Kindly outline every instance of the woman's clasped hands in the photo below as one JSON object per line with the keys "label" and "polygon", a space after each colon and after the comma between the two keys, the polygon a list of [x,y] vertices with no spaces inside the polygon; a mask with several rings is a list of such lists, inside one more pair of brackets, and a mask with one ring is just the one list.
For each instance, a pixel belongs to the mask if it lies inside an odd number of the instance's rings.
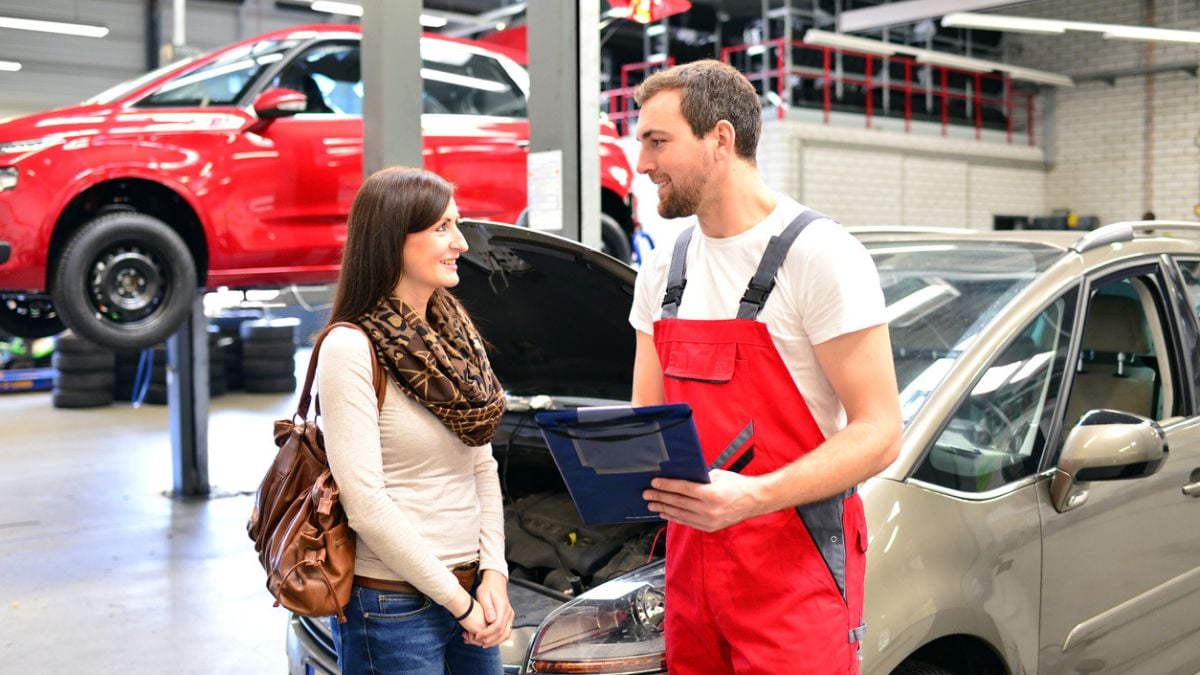
{"label": "woman's clasped hands", "polygon": [[510,637],[515,613],[510,604],[507,593],[507,577],[493,570],[485,570],[475,593],[475,608],[460,623],[464,629],[464,642],[484,648],[488,648],[499,645]]}

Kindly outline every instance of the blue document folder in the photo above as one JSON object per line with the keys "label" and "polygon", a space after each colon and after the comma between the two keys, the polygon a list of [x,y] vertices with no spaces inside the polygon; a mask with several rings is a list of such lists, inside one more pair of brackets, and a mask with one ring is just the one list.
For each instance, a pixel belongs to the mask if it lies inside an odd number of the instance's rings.
{"label": "blue document folder", "polygon": [[574,410],[538,413],[535,417],[583,522],[588,525],[661,520],[657,513],[650,511],[641,493],[650,486],[651,479],[658,476],[708,483],[709,477],[689,404],[669,404],[643,407],[624,406],[579,408]]}

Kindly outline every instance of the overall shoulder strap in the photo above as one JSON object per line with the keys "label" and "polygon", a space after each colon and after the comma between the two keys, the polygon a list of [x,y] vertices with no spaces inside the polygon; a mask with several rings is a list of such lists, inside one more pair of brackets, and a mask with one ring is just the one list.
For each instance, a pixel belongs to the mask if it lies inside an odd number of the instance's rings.
{"label": "overall shoulder strap", "polygon": [[756,319],[764,306],[776,283],[776,276],[787,256],[794,241],[805,228],[814,221],[827,216],[812,209],[807,209],[793,220],[780,234],[771,238],[760,262],[740,301],[737,319]]}
{"label": "overall shoulder strap", "polygon": [[686,281],[687,249],[696,226],[692,225],[682,232],[676,240],[673,248],[666,289],[662,305],[662,319],[672,319],[677,317]]}

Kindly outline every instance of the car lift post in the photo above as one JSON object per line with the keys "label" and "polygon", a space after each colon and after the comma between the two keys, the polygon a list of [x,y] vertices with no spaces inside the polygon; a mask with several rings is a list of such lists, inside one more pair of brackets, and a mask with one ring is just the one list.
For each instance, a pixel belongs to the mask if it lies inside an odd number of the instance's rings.
{"label": "car lift post", "polygon": [[423,110],[420,46],[422,1],[417,0],[363,0],[361,69],[363,81],[363,166],[364,178],[378,170],[390,165],[423,166],[422,118]]}
{"label": "car lift post", "polygon": [[207,442],[209,397],[207,323],[203,302],[204,293],[197,293],[193,299],[190,313],[177,332],[168,339],[168,410],[173,459],[174,486],[170,496],[178,498],[205,497],[210,495]]}
{"label": "car lift post", "polygon": [[[561,157],[561,165],[554,185],[530,185],[530,211],[536,211],[545,203],[553,204],[557,195],[562,214],[546,213],[561,218],[559,223],[552,217],[535,226],[596,248],[601,245],[600,226],[599,92],[600,84],[599,3],[549,2],[531,2],[526,4],[528,68],[530,82],[529,111],[531,161],[540,162],[539,156],[552,163]],[[529,175],[530,182],[539,182],[539,176]],[[531,212],[531,225],[538,221]]]}

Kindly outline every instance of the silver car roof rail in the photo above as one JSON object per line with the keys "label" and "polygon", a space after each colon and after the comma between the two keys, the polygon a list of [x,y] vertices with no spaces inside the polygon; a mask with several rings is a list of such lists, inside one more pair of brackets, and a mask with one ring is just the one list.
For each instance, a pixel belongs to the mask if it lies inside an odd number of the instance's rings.
{"label": "silver car roof rail", "polygon": [[878,234],[941,234],[957,235],[981,232],[970,228],[962,228],[918,226],[884,225],[874,225],[870,226],[850,226],[845,228],[851,235]]}
{"label": "silver car roof rail", "polygon": [[1200,224],[1193,222],[1161,220],[1154,221],[1129,221],[1110,224],[1084,234],[1070,249],[1080,253],[1113,243],[1132,241],[1137,235],[1148,236],[1163,234],[1169,236],[1182,236],[1200,238]]}

